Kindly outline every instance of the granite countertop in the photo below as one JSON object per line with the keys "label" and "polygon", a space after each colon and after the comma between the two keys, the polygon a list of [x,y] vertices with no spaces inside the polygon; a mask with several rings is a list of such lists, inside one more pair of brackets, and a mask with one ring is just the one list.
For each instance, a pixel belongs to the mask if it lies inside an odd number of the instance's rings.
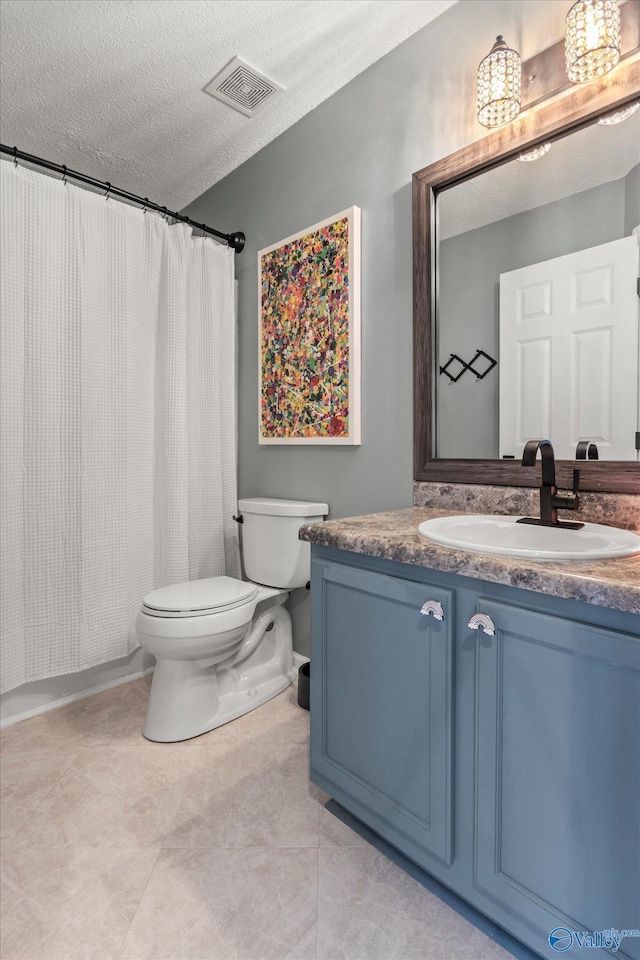
{"label": "granite countertop", "polygon": [[473,553],[437,545],[420,538],[417,533],[418,526],[422,521],[435,517],[452,515],[464,511],[438,510],[427,507],[411,507],[405,509],[329,521],[302,527],[299,533],[300,539],[328,547],[452,573],[624,611],[640,615],[640,555],[627,558],[579,562],[541,561]]}

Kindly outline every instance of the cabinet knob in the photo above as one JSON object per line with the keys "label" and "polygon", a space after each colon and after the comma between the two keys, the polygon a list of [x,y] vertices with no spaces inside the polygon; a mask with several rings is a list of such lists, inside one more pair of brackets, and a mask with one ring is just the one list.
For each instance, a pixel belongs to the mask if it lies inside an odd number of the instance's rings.
{"label": "cabinet knob", "polygon": [[485,614],[480,613],[478,614],[474,614],[470,619],[468,623],[468,627],[475,630],[482,629],[484,633],[490,636],[495,636],[495,627],[493,622],[490,617]]}
{"label": "cabinet knob", "polygon": [[427,616],[432,615],[435,620],[444,621],[444,614],[442,606],[440,603],[434,600],[429,600],[423,604],[420,610],[420,613]]}

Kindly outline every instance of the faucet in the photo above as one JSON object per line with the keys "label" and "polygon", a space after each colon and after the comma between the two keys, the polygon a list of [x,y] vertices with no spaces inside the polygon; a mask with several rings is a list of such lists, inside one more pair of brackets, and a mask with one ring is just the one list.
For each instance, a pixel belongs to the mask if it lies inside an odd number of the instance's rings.
{"label": "faucet", "polygon": [[526,517],[519,519],[517,523],[522,523],[547,526],[568,529],[580,529],[585,525],[580,522],[558,520],[558,509],[576,510],[579,506],[578,488],[579,484],[579,471],[574,469],[573,478],[573,492],[565,496],[558,495],[557,490],[555,472],[555,457],[553,447],[550,441],[545,439],[527,441],[524,448],[522,459],[522,467],[535,467],[538,449],[542,459],[542,481],[540,489],[540,518]]}

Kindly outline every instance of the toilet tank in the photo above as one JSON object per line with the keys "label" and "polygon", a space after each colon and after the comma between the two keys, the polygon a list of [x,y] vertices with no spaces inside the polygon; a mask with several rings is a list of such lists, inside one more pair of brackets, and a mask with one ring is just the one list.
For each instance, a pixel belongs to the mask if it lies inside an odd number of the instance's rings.
{"label": "toilet tank", "polygon": [[310,577],[310,544],[297,539],[300,526],[322,521],[329,511],[327,503],[263,498],[249,498],[239,500],[238,505],[242,519],[242,539],[244,568],[248,580],[268,586],[291,589],[305,586]]}

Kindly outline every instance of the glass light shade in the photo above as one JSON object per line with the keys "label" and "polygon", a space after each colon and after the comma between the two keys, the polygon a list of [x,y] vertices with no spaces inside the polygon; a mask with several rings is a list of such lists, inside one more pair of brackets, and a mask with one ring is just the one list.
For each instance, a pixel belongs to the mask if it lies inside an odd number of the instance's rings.
{"label": "glass light shade", "polygon": [[551,148],[551,142],[545,142],[530,150],[520,153],[517,158],[519,161],[528,162],[538,159],[547,154]]}
{"label": "glass light shade", "polygon": [[620,14],[618,0],[578,0],[571,8],[566,16],[565,35],[565,51],[567,74],[570,81],[576,83],[586,82],[602,76],[611,70],[620,61]]}
{"label": "glass light shade", "polygon": [[521,60],[518,52],[508,47],[501,34],[496,40],[490,52],[479,64],[477,82],[477,114],[479,123],[487,127],[495,127],[511,122],[519,115],[521,107]]}
{"label": "glass light shade", "polygon": [[635,113],[640,109],[640,100],[628,106],[607,114],[599,118],[597,122],[602,125],[613,125],[622,122]]}

